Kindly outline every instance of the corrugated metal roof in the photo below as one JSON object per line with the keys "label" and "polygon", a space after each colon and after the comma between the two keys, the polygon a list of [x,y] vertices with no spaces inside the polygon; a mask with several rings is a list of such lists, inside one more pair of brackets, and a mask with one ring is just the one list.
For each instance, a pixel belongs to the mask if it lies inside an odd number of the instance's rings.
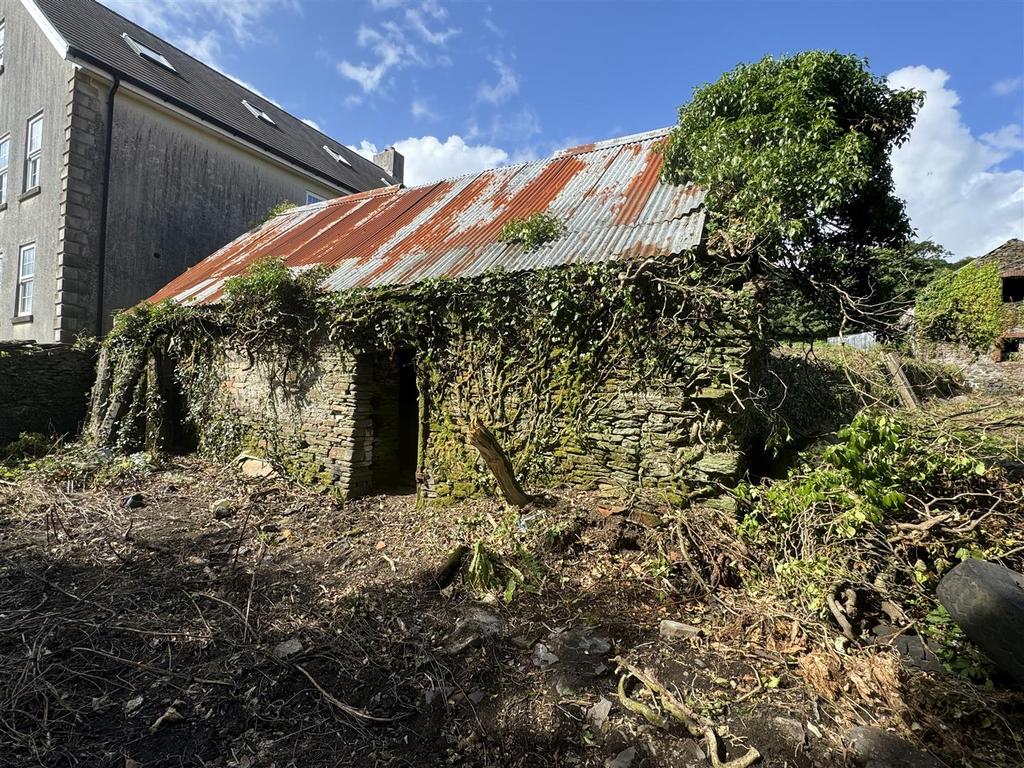
{"label": "corrugated metal roof", "polygon": [[[598,262],[678,253],[698,246],[703,230],[703,192],[691,186],[671,186],[660,182],[661,155],[652,151],[670,129],[665,129],[562,151],[547,160],[505,167],[409,189],[392,186],[287,211],[229,244],[165,286],[152,300],[172,299],[190,303],[213,303],[219,299],[224,279],[243,273],[252,262],[267,256],[281,257],[294,270],[320,264],[332,270],[324,285],[333,290],[412,283],[434,277],[473,277],[494,269],[517,271],[578,262]],[[539,212],[550,212],[564,224],[564,234],[534,251],[497,241],[505,221]]]}

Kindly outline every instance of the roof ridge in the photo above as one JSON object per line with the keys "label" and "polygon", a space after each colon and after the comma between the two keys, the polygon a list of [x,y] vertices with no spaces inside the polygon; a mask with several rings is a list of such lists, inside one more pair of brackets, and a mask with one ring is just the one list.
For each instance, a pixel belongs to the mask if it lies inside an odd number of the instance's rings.
{"label": "roof ridge", "polygon": [[562,149],[552,154],[551,159],[581,154],[628,144],[635,143],[666,136],[672,131],[675,126],[669,126],[661,128],[607,139],[595,142]]}

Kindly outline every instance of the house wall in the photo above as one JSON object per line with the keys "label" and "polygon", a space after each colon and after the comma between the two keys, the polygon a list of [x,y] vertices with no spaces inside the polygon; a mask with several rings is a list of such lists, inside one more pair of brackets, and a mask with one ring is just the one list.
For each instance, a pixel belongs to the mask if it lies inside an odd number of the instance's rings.
{"label": "house wall", "polygon": [[91,352],[74,349],[66,345],[47,344],[33,345],[16,342],[0,342],[0,446],[17,438],[21,432],[36,432],[48,435],[76,434],[87,413],[89,388],[92,384],[95,366],[95,355]]}
{"label": "house wall", "polygon": [[[8,183],[9,194],[6,210],[0,211],[0,339],[53,341],[56,318],[55,299],[57,284],[60,219],[61,181],[64,167],[65,131],[73,70],[60,56],[18,0],[0,0],[0,17],[6,20],[6,46],[4,70],[0,77],[0,136],[11,134],[11,153]],[[44,115],[40,193],[23,200],[27,121],[40,112]],[[16,288],[20,245],[36,243],[36,263],[31,321],[15,317]]]}
{"label": "house wall", "polygon": [[122,87],[115,100],[113,145],[104,306],[107,313],[128,307],[156,292],[173,278],[263,219],[272,207],[285,200],[304,204],[307,190],[328,199],[339,192],[133,93]]}

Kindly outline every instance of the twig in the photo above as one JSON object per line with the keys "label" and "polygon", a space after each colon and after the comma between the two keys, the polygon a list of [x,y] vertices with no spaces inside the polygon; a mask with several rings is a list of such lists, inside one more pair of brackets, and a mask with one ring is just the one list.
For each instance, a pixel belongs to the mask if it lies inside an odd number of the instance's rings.
{"label": "twig", "polygon": [[304,667],[294,663],[293,667],[303,674],[328,703],[346,714],[361,720],[380,723],[389,723],[404,719],[407,715],[400,715],[392,717],[380,717],[372,715],[363,710],[356,708],[341,701],[324,689]]}

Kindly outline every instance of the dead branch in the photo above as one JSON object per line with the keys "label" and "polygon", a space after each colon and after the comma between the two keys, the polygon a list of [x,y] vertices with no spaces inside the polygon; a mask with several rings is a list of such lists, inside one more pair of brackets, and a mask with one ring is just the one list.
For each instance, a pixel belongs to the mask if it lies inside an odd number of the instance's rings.
{"label": "dead branch", "polygon": [[506,500],[513,505],[520,507],[525,506],[530,503],[530,497],[526,495],[516,478],[510,461],[501,446],[486,425],[475,418],[471,421],[468,437],[468,442],[476,448],[494,476]]}

